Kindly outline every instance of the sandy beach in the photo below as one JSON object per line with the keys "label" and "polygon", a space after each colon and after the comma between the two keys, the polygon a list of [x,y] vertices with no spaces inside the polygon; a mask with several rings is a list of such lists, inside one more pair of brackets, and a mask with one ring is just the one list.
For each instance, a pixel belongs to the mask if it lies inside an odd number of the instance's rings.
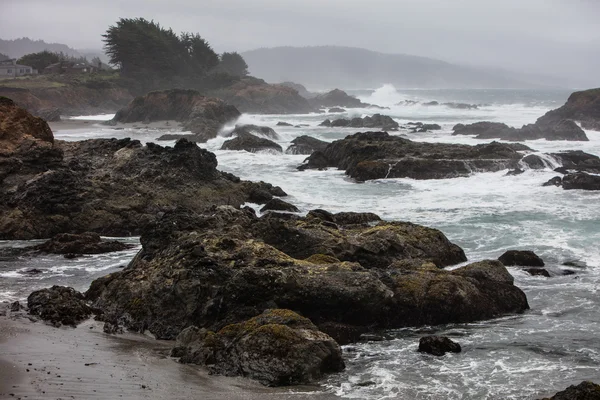
{"label": "sandy beach", "polygon": [[0,324],[0,399],[184,399],[195,398],[208,400],[215,399],[317,399],[329,400],[337,397],[314,392],[314,387],[268,388],[250,380],[209,375],[205,369],[195,366],[183,365],[168,357],[173,342],[155,340],[144,335],[128,334],[114,336],[102,333],[102,324],[91,320],[83,323],[77,328],[55,328],[40,322],[32,322],[23,316],[16,318],[1,316]]}

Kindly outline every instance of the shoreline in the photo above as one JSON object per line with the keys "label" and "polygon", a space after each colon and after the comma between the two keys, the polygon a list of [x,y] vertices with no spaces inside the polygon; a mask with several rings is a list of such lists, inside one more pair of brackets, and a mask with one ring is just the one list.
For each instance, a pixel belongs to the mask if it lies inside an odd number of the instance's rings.
{"label": "shoreline", "polygon": [[102,323],[91,320],[85,321],[76,328],[65,327],[55,328],[42,322],[32,322],[26,317],[20,315],[16,318],[0,317],[0,385],[0,398],[34,398],[117,399],[179,399],[188,398],[246,400],[283,399],[310,399],[329,400],[339,398],[333,394],[317,392],[318,386],[269,388],[251,380],[239,377],[234,378],[211,375],[202,367],[180,364],[168,356],[174,342],[157,340],[140,334],[109,335],[102,332]]}

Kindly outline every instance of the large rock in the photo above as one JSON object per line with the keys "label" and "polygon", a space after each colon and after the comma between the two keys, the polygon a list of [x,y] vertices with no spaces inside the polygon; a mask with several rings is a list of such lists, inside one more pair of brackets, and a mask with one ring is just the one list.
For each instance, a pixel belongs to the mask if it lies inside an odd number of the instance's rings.
{"label": "large rock", "polygon": [[344,107],[349,108],[366,108],[372,105],[364,103],[357,98],[349,95],[345,92],[339,89],[335,89],[329,92],[315,96],[309,101],[312,106],[316,108]]}
{"label": "large rock", "polygon": [[600,190],[600,175],[593,175],[582,172],[570,174],[565,175],[562,179],[562,185],[563,189],[568,190],[578,189],[585,190]]}
{"label": "large rock", "polygon": [[27,300],[28,308],[31,315],[39,316],[43,320],[48,322],[56,326],[65,325],[74,326],[91,316],[92,310],[86,303],[83,295],[72,288],[59,286],[53,286],[50,288],[36,291],[30,294]]}
{"label": "large rock", "polygon": [[251,124],[244,125],[236,125],[233,131],[227,134],[226,137],[234,136],[238,136],[240,134],[250,134],[263,136],[267,138],[276,140],[280,139],[280,138],[276,131],[270,127],[253,125]]}
{"label": "large rock", "polygon": [[308,102],[308,100],[301,96],[296,89],[283,85],[269,84],[262,80],[252,77],[246,77],[228,87],[209,92],[214,96],[219,98],[234,106],[243,113],[272,114],[290,114],[309,113],[315,110]]}
{"label": "large rock", "polygon": [[259,137],[249,133],[242,132],[238,132],[235,138],[225,141],[220,150],[244,150],[250,152],[255,152],[267,150],[271,150],[279,152],[283,151],[280,145],[268,139]]}
{"label": "large rock", "polygon": [[450,243],[440,231],[408,223],[396,222],[381,222],[374,226],[367,224],[341,225],[341,220],[360,222],[361,218],[354,219],[344,214],[338,222],[336,215],[319,210],[304,217],[271,213],[258,219],[253,211],[221,207],[202,214],[180,210],[166,215],[142,234],[142,250],[124,270],[94,281],[86,295],[103,313],[101,318],[111,325],[119,324],[136,331],[148,330],[159,338],[174,339],[185,327],[194,326],[217,331],[229,324],[244,321],[272,308],[290,309],[310,319],[322,330],[341,342],[357,340],[360,334],[370,330],[480,320],[523,311],[529,307],[524,293],[514,286],[512,277],[499,262],[485,261],[447,272],[439,267],[465,261],[464,251]]}
{"label": "large rock", "polygon": [[546,123],[550,123],[567,119],[580,122],[583,128],[587,129],[600,131],[600,88],[581,91],[572,93],[565,104],[560,108],[550,111],[538,120],[538,122]]}
{"label": "large rock", "polygon": [[375,179],[392,178],[439,179],[467,176],[475,172],[490,172],[517,168],[523,155],[512,145],[494,142],[475,146],[456,144],[426,143],[415,142],[383,132],[367,132],[355,134],[329,144],[324,151],[313,153],[299,169],[318,169],[328,167],[334,167],[345,170],[348,175],[360,181]]}
{"label": "large rock", "polygon": [[309,155],[316,151],[322,151],[326,148],[329,143],[306,135],[302,135],[292,140],[291,144],[286,150],[286,154],[300,154]]}
{"label": "large rock", "polygon": [[559,392],[550,398],[545,398],[541,400],[600,400],[600,385],[594,383],[589,381],[584,381],[577,385],[572,385],[563,391]]}
{"label": "large rock", "polygon": [[525,125],[521,128],[514,128],[502,123],[492,122],[479,122],[467,125],[458,124],[453,127],[453,135],[474,135],[478,139],[499,139],[511,141],[534,140],[540,139],[555,140],[585,141],[589,140],[582,129],[578,127],[576,123],[570,120],[565,119],[561,120],[549,120],[540,118],[535,124],[531,124]]}
{"label": "large rock", "polygon": [[344,367],[341,348],[331,337],[322,332],[309,320],[289,310],[274,309],[265,311],[260,315],[244,322],[226,326],[216,333],[195,327],[189,327],[177,336],[177,346],[173,351],[173,355],[180,356],[180,362],[207,365],[211,372],[228,376],[243,376],[255,379],[266,385],[278,386],[310,383],[328,373],[343,371]]}
{"label": "large rock", "polygon": [[55,142],[45,122],[31,115],[4,99],[0,108],[3,148],[0,155],[0,239],[21,239],[48,238],[60,233],[74,233],[93,232],[108,236],[125,236],[139,234],[142,227],[159,218],[166,211],[178,206],[184,206],[193,210],[200,210],[212,205],[227,204],[239,206],[258,194],[263,197],[273,195],[267,184],[240,181],[237,177],[217,170],[217,160],[215,155],[185,140],[178,141],[174,147],[163,147],[150,143],[145,147],[138,141],[127,139],[98,139],[75,142]]}
{"label": "large rock", "polygon": [[55,254],[98,254],[124,250],[134,247],[116,240],[102,240],[99,234],[89,232],[81,234],[72,234],[64,233],[56,235],[51,239],[42,244],[34,247],[35,249],[43,252]]}
{"label": "large rock", "polygon": [[570,151],[566,151],[557,153],[551,153],[550,155],[562,163],[562,168],[569,170],[573,170],[581,172],[587,172],[600,174],[600,157],[578,150],[574,150]]}
{"label": "large rock", "polygon": [[545,264],[543,260],[532,251],[522,250],[509,250],[502,254],[498,259],[503,264],[506,266],[518,266],[539,267],[543,267]]}
{"label": "large rock", "polygon": [[427,336],[420,339],[419,344],[418,351],[423,352],[437,356],[442,356],[449,352],[460,353],[462,349],[461,350],[461,345],[444,336]]}
{"label": "large rock", "polygon": [[396,130],[399,128],[399,124],[390,117],[385,115],[375,114],[372,116],[368,116],[361,118],[358,117],[350,119],[338,119],[333,121],[327,120],[324,121],[319,125],[329,127],[341,127],[364,128],[380,128],[383,130]]}
{"label": "large rock", "polygon": [[210,139],[216,137],[219,131],[225,124],[235,121],[241,114],[234,106],[230,105],[219,99],[202,96],[199,92],[193,90],[174,89],[170,90],[150,92],[144,96],[137,97],[126,107],[119,110],[113,119],[114,122],[124,123],[145,122],[172,120],[181,123],[184,130],[189,130],[194,134],[192,139],[196,142],[205,142]]}

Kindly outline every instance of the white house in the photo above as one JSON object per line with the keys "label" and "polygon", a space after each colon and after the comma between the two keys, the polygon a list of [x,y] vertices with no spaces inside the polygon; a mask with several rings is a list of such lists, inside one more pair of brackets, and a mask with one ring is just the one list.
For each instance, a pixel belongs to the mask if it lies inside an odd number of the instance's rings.
{"label": "white house", "polygon": [[0,78],[6,78],[17,77],[27,75],[32,75],[38,72],[30,66],[21,65],[17,63],[15,59],[11,59],[13,60],[0,61]]}

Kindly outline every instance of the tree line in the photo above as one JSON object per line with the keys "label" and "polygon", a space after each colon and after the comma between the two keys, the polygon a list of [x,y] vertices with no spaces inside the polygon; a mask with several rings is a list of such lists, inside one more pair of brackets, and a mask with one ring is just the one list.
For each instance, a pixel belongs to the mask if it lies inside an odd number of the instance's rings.
{"label": "tree line", "polygon": [[225,53],[218,55],[204,38],[196,33],[185,32],[177,34],[171,29],[164,28],[159,23],[141,18],[122,18],[114,25],[110,26],[103,36],[104,48],[112,64],[120,70],[121,77],[147,89],[174,87],[209,88],[222,86],[248,74],[248,66],[239,53]]}

